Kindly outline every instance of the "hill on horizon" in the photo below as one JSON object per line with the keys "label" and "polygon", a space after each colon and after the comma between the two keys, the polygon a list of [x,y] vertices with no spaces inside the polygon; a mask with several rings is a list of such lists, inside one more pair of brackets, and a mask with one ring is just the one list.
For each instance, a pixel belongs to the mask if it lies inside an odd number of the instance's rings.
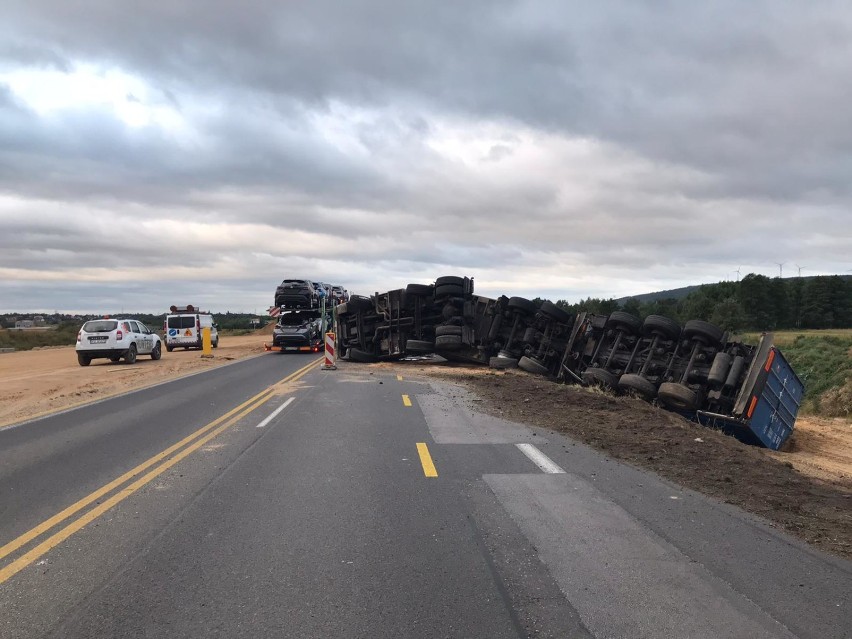
{"label": "hill on horizon", "polygon": [[[699,289],[703,286],[713,284],[701,284],[672,289],[617,298],[614,300],[622,305],[628,300],[632,298],[637,300],[641,303],[645,303],[663,299],[669,299],[680,300],[686,297],[694,291]],[[823,275],[817,275],[813,276],[781,278],[784,280],[789,280],[800,279],[804,281],[813,279],[817,277],[831,277]],[[852,275],[842,275],[838,274],[837,276],[848,280],[852,279]]]}

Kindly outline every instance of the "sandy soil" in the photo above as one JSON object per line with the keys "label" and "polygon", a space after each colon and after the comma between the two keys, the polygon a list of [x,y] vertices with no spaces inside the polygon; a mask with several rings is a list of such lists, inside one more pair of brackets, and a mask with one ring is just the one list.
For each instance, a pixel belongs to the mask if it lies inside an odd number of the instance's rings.
{"label": "sandy soil", "polygon": [[[560,385],[518,370],[499,371],[478,367],[436,365],[424,362],[405,362],[365,365],[339,361],[342,370],[386,368],[410,375],[438,377],[467,386],[481,401],[474,407],[516,421],[556,429],[622,460],[653,471],[673,481],[761,515],[785,530],[825,550],[852,558],[852,424],[848,420],[800,418],[786,451],[774,452],[743,445],[732,438],[694,424],[640,400],[611,396],[599,391]],[[97,359],[86,369],[77,364],[73,347],[52,348],[0,355],[0,427],[41,415],[262,353],[265,334],[234,337],[222,336],[212,359],[202,359],[200,351],[173,351],[156,363],[142,356],[134,366]]]}
{"label": "sandy soil", "polygon": [[264,336],[251,335],[234,337],[220,337],[220,347],[213,350],[213,358],[202,358],[199,350],[164,352],[161,360],[155,362],[141,355],[135,364],[113,363],[106,359],[94,360],[89,367],[81,368],[77,362],[74,347],[48,347],[36,350],[0,354],[0,427],[19,422],[41,415],[120,393],[132,388],[139,388],[263,352]]}

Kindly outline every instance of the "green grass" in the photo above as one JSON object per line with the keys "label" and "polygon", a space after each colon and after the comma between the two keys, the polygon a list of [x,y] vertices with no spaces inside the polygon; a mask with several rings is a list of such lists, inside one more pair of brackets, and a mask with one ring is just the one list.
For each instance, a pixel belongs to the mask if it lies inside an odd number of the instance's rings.
{"label": "green grass", "polygon": [[43,346],[61,346],[74,345],[81,324],[74,322],[66,322],[46,330],[0,330],[0,348],[13,348],[24,351]]}

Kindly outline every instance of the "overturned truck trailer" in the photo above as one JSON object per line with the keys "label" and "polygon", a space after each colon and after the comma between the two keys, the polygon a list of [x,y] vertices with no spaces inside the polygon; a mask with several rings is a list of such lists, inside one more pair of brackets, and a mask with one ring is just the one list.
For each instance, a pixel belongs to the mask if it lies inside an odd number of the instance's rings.
{"label": "overturned truck trailer", "polygon": [[336,307],[338,351],[344,359],[362,362],[394,360],[414,355],[434,354],[451,361],[486,365],[496,368],[516,367],[566,383],[576,383],[636,395],[681,413],[702,424],[721,429],[747,443],[778,449],[791,434],[804,389],[802,383],[766,333],[756,346],[743,343],[709,322],[690,319],[683,326],[665,316],[651,315],[642,320],[621,310],[607,315],[584,313],[573,315],[549,301],[538,304],[521,297],[488,298],[474,294],[473,278],[444,276],[429,285],[417,284],[367,297],[355,295]]}

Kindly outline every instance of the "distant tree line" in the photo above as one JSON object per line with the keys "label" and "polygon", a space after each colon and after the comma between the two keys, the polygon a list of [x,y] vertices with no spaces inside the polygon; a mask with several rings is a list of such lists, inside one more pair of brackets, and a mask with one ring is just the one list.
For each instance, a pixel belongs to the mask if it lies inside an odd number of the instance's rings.
{"label": "distant tree line", "polygon": [[651,314],[665,315],[682,323],[690,319],[703,319],[730,331],[764,331],[788,329],[809,329],[852,328],[852,278],[837,276],[819,276],[804,278],[770,278],[763,275],[750,274],[738,281],[704,285],[681,299],[670,298],[644,302],[632,297],[621,303],[613,299],[588,298],[573,304],[561,299],[555,303],[572,313],[583,311],[599,314],[608,314],[616,310],[626,311],[643,318]]}

